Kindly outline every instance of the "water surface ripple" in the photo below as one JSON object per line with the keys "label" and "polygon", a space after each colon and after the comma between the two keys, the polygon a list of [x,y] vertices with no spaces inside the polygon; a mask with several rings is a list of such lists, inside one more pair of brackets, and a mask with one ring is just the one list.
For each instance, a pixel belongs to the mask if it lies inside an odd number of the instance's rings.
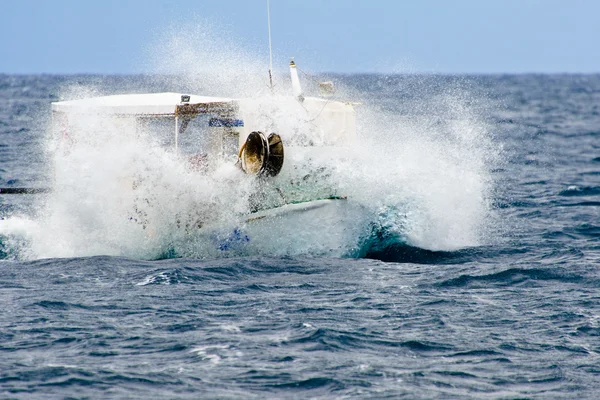
{"label": "water surface ripple", "polygon": [[[345,85],[358,89],[366,99],[377,98],[385,112],[417,119],[435,110],[421,105],[457,86],[484,103],[472,106],[490,128],[494,143],[503,145],[502,158],[491,173],[494,180],[493,206],[499,228],[478,246],[440,251],[423,248],[394,237],[374,236],[362,259],[305,256],[269,257],[258,255],[205,260],[181,258],[147,261],[108,256],[30,259],[22,252],[28,245],[9,235],[1,234],[0,300],[0,398],[78,398],[568,398],[596,399],[600,390],[600,146],[600,75],[508,75],[469,77],[351,75],[335,77]],[[165,90],[149,77],[41,76],[0,75],[0,181],[3,186],[42,185],[50,179],[43,148],[50,102],[57,99],[63,86],[96,84],[128,91],[143,86]],[[16,197],[0,196],[2,219],[25,215],[35,218],[39,209],[31,195]]]}

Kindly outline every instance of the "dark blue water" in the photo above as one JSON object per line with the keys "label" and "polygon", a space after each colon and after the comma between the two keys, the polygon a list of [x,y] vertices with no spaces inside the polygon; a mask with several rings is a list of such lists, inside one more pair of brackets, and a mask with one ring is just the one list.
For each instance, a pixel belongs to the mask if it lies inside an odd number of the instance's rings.
{"label": "dark blue water", "polygon": [[[469,77],[355,75],[334,77],[363,101],[390,118],[424,121],[433,129],[445,130],[449,93],[455,95],[472,119],[487,127],[490,177],[489,210],[480,218],[493,220],[478,244],[455,249],[431,250],[437,247],[382,228],[364,232],[360,258],[334,258],[301,252],[280,258],[258,253],[214,259],[172,258],[153,260],[110,256],[39,258],[29,250],[32,244],[18,229],[3,230],[0,276],[0,398],[556,398],[597,398],[600,390],[600,75],[529,75]],[[46,145],[51,102],[63,97],[65,86],[100,86],[111,92],[178,90],[149,77],[100,77],[14,76],[0,75],[0,179],[2,186],[45,186],[52,180]],[[33,221],[44,218],[43,196],[0,196],[0,209],[4,222],[26,217]],[[468,200],[467,184],[453,189]],[[61,241],[49,233],[46,239]]]}

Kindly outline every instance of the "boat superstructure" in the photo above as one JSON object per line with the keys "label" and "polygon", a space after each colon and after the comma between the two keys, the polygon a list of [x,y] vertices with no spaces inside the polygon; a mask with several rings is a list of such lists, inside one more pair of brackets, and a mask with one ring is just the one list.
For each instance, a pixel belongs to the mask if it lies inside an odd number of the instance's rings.
{"label": "boat superstructure", "polygon": [[[352,147],[356,140],[356,118],[353,104],[324,97],[304,96],[300,87],[296,66],[293,60],[290,64],[292,80],[292,95],[271,94],[257,98],[229,98],[180,93],[121,94],[52,103],[54,134],[64,151],[68,151],[82,135],[94,135],[90,120],[100,121],[99,126],[104,127],[108,120],[115,122],[123,132],[136,136],[155,136],[162,146],[192,168],[197,174],[211,174],[217,166],[226,163],[234,164],[251,179],[257,177],[256,186],[257,194],[249,208],[249,214],[239,216],[242,221],[256,221],[287,212],[309,211],[326,206],[327,202],[341,201],[344,195],[328,189],[297,195],[288,194],[285,188],[294,184],[278,180],[276,185],[268,183],[285,168],[293,169],[298,160],[310,160],[313,154],[328,154]],[[260,200],[268,197],[262,187],[269,187],[278,201]],[[310,185],[306,178],[302,184]],[[261,212],[259,217],[251,214]]]}

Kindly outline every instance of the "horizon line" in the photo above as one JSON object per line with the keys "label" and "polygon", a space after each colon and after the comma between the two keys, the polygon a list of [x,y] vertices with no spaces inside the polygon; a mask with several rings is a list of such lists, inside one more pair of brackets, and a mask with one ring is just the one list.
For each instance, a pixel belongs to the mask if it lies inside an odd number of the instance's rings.
{"label": "horizon line", "polygon": [[[342,72],[336,71],[322,71],[312,72],[312,74],[319,75],[342,75],[346,76],[357,75],[376,75],[389,76],[412,75],[449,76],[497,76],[508,75],[512,76],[523,75],[596,75],[600,74],[600,70],[593,72],[583,72],[567,71],[545,72],[532,71],[524,72],[504,72],[500,71],[492,72],[448,72],[422,71],[414,72],[410,71],[404,72],[395,72],[391,71],[387,72],[371,71]],[[6,72],[0,71],[0,76],[97,76],[173,76],[210,74],[212,73],[200,72],[196,74],[184,73],[132,72]],[[281,70],[279,73],[285,74]]]}

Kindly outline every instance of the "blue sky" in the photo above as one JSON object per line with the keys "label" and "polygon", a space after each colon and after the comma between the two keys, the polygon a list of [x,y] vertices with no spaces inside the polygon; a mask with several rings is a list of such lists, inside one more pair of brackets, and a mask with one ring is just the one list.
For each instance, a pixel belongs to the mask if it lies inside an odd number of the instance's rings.
{"label": "blue sky", "polygon": [[[273,48],[277,57],[293,56],[312,71],[353,73],[358,72],[523,73],[600,72],[600,1],[587,0],[271,0]],[[193,35],[185,34],[192,27],[207,24],[241,48],[247,48],[268,63],[266,13],[266,0],[0,0],[0,73],[151,73],[152,46],[160,47],[161,37],[180,28],[184,39],[194,41]]]}

